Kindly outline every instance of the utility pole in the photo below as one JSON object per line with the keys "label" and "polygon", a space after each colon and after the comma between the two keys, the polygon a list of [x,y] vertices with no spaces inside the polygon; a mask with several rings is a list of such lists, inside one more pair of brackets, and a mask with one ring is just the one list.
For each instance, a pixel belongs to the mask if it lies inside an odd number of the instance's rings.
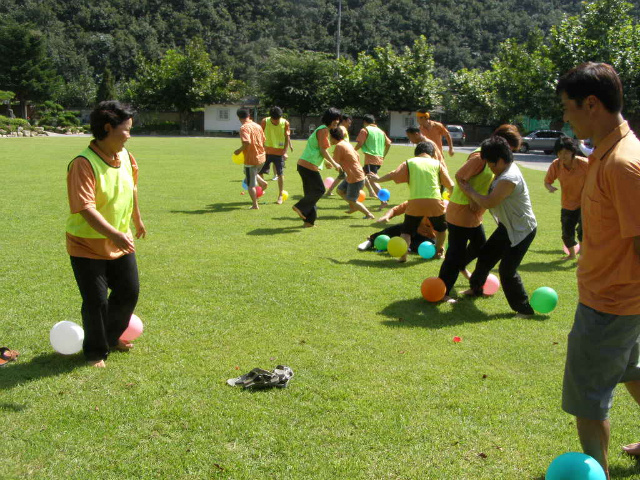
{"label": "utility pole", "polygon": [[338,12],[337,33],[337,48],[336,46],[337,54],[337,59],[341,58],[340,57],[340,52],[341,30],[341,20],[342,4],[342,0],[338,0]]}

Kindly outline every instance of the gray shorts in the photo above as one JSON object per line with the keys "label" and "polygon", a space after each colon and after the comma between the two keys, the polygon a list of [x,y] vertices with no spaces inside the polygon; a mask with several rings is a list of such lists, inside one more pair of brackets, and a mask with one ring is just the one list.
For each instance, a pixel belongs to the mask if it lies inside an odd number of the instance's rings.
{"label": "gray shorts", "polygon": [[337,189],[346,192],[346,199],[350,201],[357,202],[361,190],[364,185],[364,180],[358,182],[352,183],[348,183],[345,179],[338,185]]}
{"label": "gray shorts", "polygon": [[640,380],[640,372],[639,359],[640,315],[616,315],[600,312],[580,303],[577,307],[573,326],[569,334],[562,397],[562,407],[564,411],[577,417],[594,420],[606,420],[613,400],[613,391],[618,383]]}
{"label": "gray shorts", "polygon": [[248,188],[256,187],[258,185],[257,180],[257,176],[259,169],[262,165],[254,166],[246,166],[246,164],[244,168],[245,172],[245,180]]}

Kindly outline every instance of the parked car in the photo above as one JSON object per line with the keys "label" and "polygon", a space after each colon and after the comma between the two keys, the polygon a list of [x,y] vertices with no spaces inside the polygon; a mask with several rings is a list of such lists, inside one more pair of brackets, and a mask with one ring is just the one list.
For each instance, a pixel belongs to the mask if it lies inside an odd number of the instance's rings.
{"label": "parked car", "polygon": [[[453,144],[463,146],[466,141],[466,135],[462,126],[458,125],[447,125],[446,127],[450,134]],[[443,138],[443,144],[446,144],[446,138]]]}
{"label": "parked car", "polygon": [[554,146],[557,139],[564,134],[562,131],[552,130],[537,130],[531,132],[522,138],[522,142],[520,150],[521,153],[526,153],[530,150],[543,150],[545,154],[552,154],[554,150]]}

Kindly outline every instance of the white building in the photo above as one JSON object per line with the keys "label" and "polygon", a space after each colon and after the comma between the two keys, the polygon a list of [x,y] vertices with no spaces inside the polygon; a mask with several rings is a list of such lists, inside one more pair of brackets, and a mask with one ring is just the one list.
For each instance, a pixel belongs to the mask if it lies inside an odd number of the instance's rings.
{"label": "white building", "polygon": [[257,121],[257,103],[256,99],[251,98],[249,99],[243,99],[242,103],[206,105],[204,109],[204,132],[239,132],[241,125],[235,112],[240,108],[246,108],[251,111],[254,121]]}
{"label": "white building", "polygon": [[406,128],[418,125],[415,112],[409,112],[389,111],[389,137],[393,139],[406,138]]}

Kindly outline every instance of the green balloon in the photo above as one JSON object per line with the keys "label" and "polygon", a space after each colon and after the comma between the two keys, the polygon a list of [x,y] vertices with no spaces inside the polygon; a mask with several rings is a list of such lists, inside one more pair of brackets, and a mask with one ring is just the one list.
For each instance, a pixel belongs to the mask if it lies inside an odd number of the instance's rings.
{"label": "green balloon", "polygon": [[374,243],[374,247],[378,250],[383,251],[387,250],[387,245],[390,239],[390,237],[386,235],[380,235],[375,239]]}
{"label": "green balloon", "polygon": [[558,295],[556,291],[549,287],[540,287],[534,291],[531,297],[530,303],[534,311],[538,313],[545,314],[551,312],[556,308],[558,301]]}

